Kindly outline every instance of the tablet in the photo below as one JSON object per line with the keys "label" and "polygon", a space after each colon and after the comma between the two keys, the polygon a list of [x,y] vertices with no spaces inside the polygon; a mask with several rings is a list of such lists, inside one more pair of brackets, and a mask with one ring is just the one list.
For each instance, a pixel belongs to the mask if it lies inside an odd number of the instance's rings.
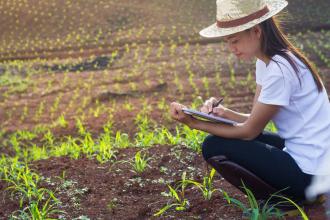
{"label": "tablet", "polygon": [[204,119],[209,120],[207,121],[219,122],[227,124],[231,124],[232,125],[237,124],[237,122],[224,118],[217,116],[213,116],[215,115],[208,114],[198,111],[191,109],[190,109],[185,108],[181,110],[186,114],[187,114]]}

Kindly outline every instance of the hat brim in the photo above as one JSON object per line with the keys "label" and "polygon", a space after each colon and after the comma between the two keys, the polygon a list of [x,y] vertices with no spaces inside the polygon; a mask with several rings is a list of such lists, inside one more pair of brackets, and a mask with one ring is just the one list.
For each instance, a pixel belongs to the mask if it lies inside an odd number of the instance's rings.
{"label": "hat brim", "polygon": [[252,27],[268,19],[277,14],[285,8],[288,4],[288,2],[284,0],[279,0],[273,1],[275,0],[271,0],[266,2],[269,9],[269,12],[263,16],[259,18],[240,26],[229,28],[219,28],[216,23],[215,23],[208,27],[200,31],[199,33],[202,37],[209,38],[216,38],[226,36],[243,31]]}

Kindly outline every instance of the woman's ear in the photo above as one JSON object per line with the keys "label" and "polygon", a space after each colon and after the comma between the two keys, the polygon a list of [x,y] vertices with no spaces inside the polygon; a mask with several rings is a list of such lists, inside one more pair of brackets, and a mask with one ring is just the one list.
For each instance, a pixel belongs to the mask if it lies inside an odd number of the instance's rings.
{"label": "woman's ear", "polygon": [[252,28],[252,30],[255,36],[259,39],[261,39],[262,30],[260,26],[261,25],[256,25],[256,26]]}

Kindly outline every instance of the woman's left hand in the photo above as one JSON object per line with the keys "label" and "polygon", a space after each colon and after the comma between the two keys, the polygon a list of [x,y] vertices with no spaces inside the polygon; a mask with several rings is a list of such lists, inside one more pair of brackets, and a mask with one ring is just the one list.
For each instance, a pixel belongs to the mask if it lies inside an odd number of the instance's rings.
{"label": "woman's left hand", "polygon": [[170,106],[170,112],[171,116],[173,119],[185,124],[189,126],[190,127],[194,124],[195,120],[191,115],[186,114],[181,110],[184,108],[186,108],[187,107],[179,103],[173,102],[172,102]]}

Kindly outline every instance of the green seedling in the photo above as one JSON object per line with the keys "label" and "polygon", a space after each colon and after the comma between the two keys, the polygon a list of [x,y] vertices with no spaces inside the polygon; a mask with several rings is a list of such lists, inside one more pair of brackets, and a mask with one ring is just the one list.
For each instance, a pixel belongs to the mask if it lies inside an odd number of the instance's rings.
{"label": "green seedling", "polygon": [[186,145],[193,150],[199,153],[201,152],[201,145],[207,134],[204,132],[198,130],[192,129],[189,127],[185,125],[184,124],[181,134],[184,138],[184,141],[185,145]]}
{"label": "green seedling", "polygon": [[211,170],[208,176],[205,176],[203,179],[203,183],[200,183],[193,180],[184,180],[180,181],[180,184],[184,184],[189,185],[187,184],[192,184],[198,188],[202,193],[203,196],[205,200],[210,200],[214,192],[219,191],[221,192],[221,190],[213,188],[213,178],[216,171],[214,170],[216,169],[211,169]]}
{"label": "green seedling", "polygon": [[[243,181],[243,188],[245,191],[248,199],[248,203],[249,207],[245,206],[245,204],[238,200],[230,197],[226,192],[223,192],[224,197],[228,203],[228,204],[232,204],[238,207],[243,211],[243,215],[248,218],[250,219],[261,220],[266,220],[273,217],[278,218],[284,218],[285,213],[284,213],[277,208],[279,205],[286,204],[293,204],[299,211],[304,220],[308,220],[308,219],[305,213],[301,207],[300,207],[290,199],[286,197],[277,194],[283,190],[281,190],[271,195],[266,201],[266,202],[261,205],[256,199],[254,195],[251,190],[247,188]],[[270,204],[271,199],[275,197],[282,199],[284,199],[274,204]]]}
{"label": "green seedling", "polygon": [[138,151],[135,155],[133,160],[129,162],[133,167],[135,172],[138,173],[142,173],[148,167],[150,167],[150,164],[149,166],[148,161],[152,160],[152,157],[148,157],[146,154],[142,154],[141,151]]}
{"label": "green seedling", "polygon": [[[58,209],[56,207],[59,203],[58,199],[56,198],[52,192],[47,190],[48,191],[43,192],[41,196],[41,197],[37,199],[39,200],[33,201],[26,207],[22,210],[17,211],[19,214],[19,216],[15,216],[15,214],[11,216],[11,219],[25,219],[38,220],[45,219],[52,220],[56,218],[54,218],[49,217],[55,214],[64,214],[65,212]],[[44,203],[43,198],[45,197],[44,193],[47,192],[47,193],[49,197]]]}
{"label": "green seedling", "polygon": [[114,162],[111,166],[110,169],[111,170],[114,165],[122,163],[126,163],[130,164],[133,169],[132,172],[139,174],[143,173],[147,167],[149,167],[151,166],[147,163],[154,158],[150,157],[148,157],[147,154],[142,153],[142,151],[138,151],[135,155],[134,157],[129,160],[122,160]]}
{"label": "green seedling", "polygon": [[162,208],[157,212],[153,215],[156,216],[160,216],[170,209],[174,207],[176,211],[181,211],[186,210],[189,206],[190,205],[188,200],[186,198],[182,197],[180,197],[177,191],[169,185],[168,184],[169,192],[169,193],[165,194],[172,198],[172,202],[174,199],[174,202],[170,203],[169,203]]}
{"label": "green seedling", "polygon": [[80,119],[76,119],[76,126],[78,130],[78,132],[82,137],[85,133],[86,135],[86,130],[81,120]]}
{"label": "green seedling", "polygon": [[125,148],[131,145],[128,134],[126,133],[122,133],[119,131],[117,131],[115,136],[114,145],[115,147],[124,148]]}

